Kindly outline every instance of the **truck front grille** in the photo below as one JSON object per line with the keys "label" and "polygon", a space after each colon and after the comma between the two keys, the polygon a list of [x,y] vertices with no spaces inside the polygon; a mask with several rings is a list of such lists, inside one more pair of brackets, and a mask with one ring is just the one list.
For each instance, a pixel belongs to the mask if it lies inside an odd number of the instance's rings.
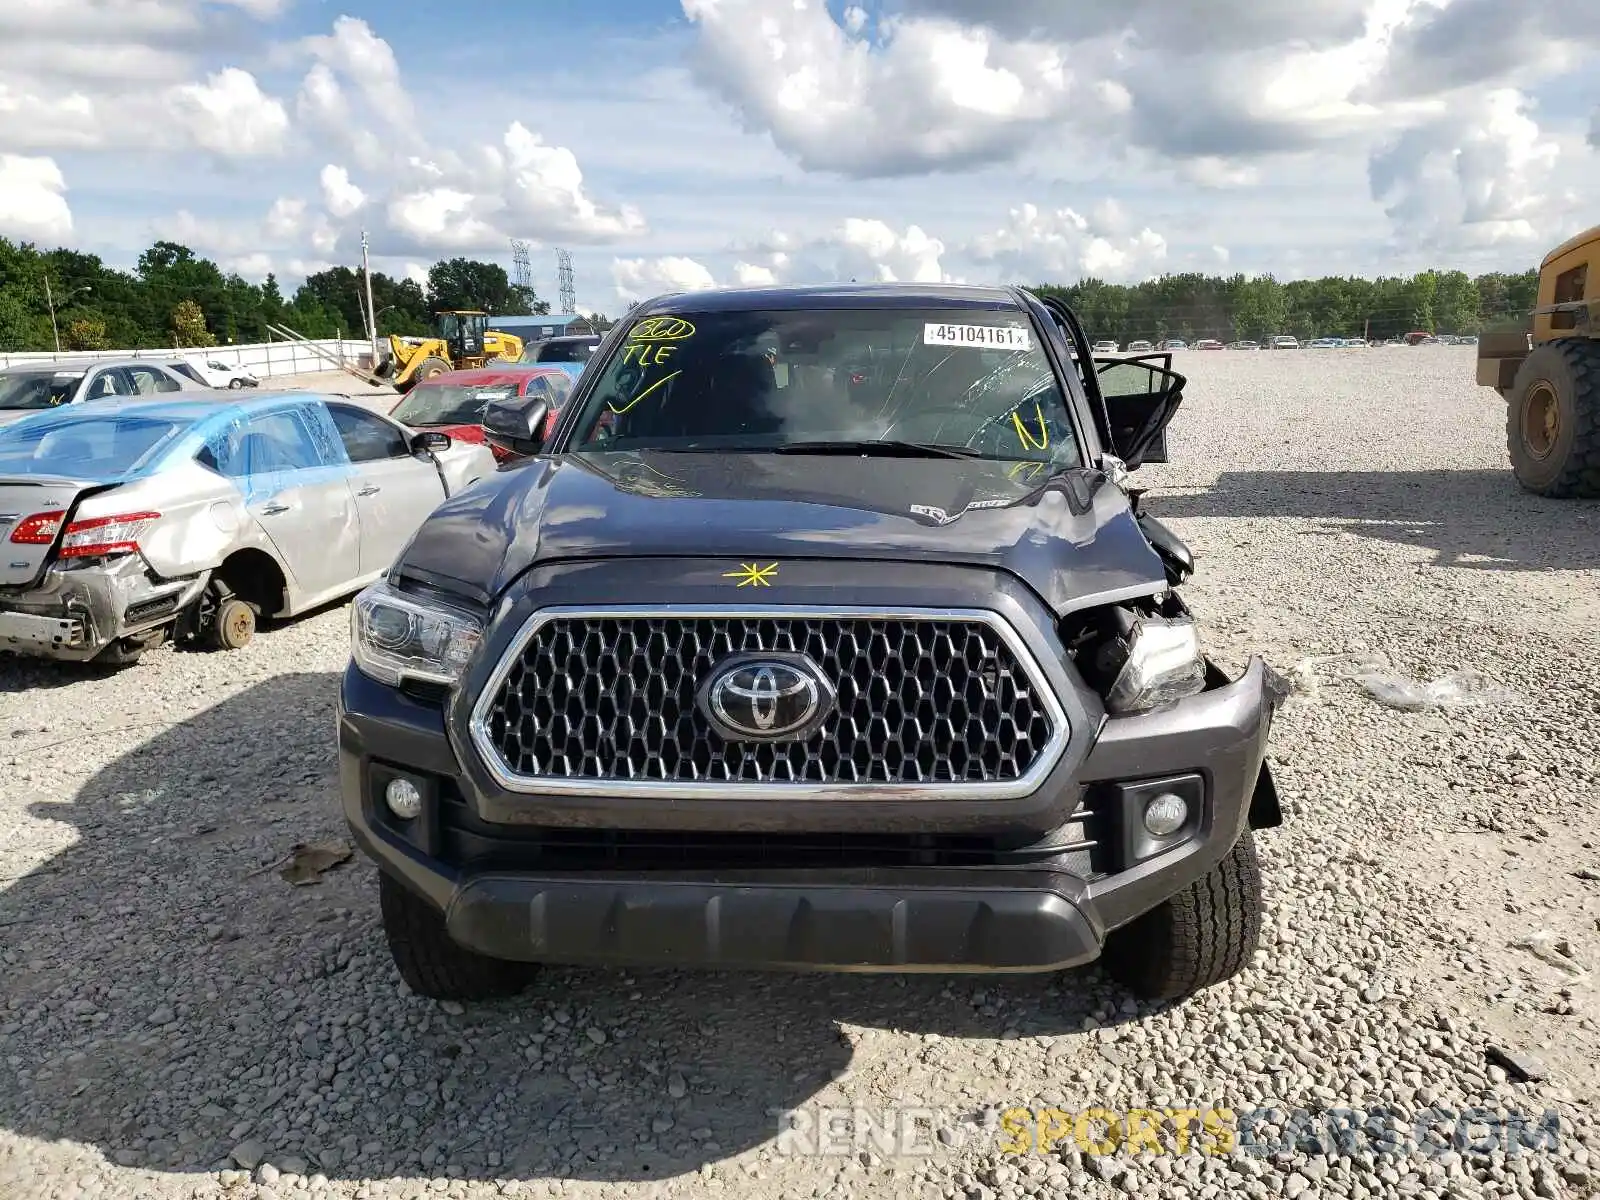
{"label": "truck front grille", "polygon": [[[517,638],[476,708],[473,739],[503,781],[604,785],[771,785],[967,789],[1025,794],[1054,765],[1066,738],[1066,718],[1023,643],[996,614],[979,612],[788,609],[761,610],[547,610],[535,616]],[[722,735],[697,702],[697,691],[731,654],[804,654],[837,693],[832,712],[810,735],[794,741],[736,741]]]}

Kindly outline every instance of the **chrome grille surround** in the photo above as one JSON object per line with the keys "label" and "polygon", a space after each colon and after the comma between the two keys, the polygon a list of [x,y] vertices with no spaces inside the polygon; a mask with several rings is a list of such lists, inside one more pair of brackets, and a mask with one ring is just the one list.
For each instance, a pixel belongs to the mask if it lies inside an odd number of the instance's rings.
{"label": "chrome grille surround", "polygon": [[[655,797],[666,799],[753,799],[758,797],[895,802],[918,799],[997,800],[1031,796],[1059,762],[1070,739],[1070,724],[1059,699],[1026,643],[1002,615],[985,609],[799,605],[765,606],[576,605],[548,607],[534,612],[518,630],[480,692],[469,718],[470,741],[494,780],[508,791],[544,795]],[[643,737],[627,709],[658,678],[669,691],[678,728],[656,731],[657,742],[683,737],[686,723],[705,723],[692,701],[696,686],[723,657],[740,652],[809,651],[793,639],[793,626],[810,626],[808,637],[821,629],[865,624],[889,637],[894,625],[905,635],[938,637],[941,625],[994,650],[997,684],[1002,674],[1012,689],[1012,702],[1025,704],[1028,729],[1010,745],[1025,744],[1030,755],[1008,776],[1003,769],[1010,750],[1000,751],[1000,770],[983,769],[987,778],[877,779],[804,777],[822,759],[823,747],[861,704],[873,702],[867,691],[878,674],[858,651],[843,665],[835,655],[812,656],[840,690],[840,710],[808,744],[725,744],[721,751],[711,742],[713,769],[720,763],[725,777],[672,778],[633,774],[542,773],[521,769],[526,753],[513,763],[506,754],[508,724],[542,717],[551,752],[555,739],[568,744],[574,726],[600,716],[601,702],[620,684],[630,689],[622,706],[612,697],[604,720],[627,722],[626,738],[601,738],[597,722],[579,734],[631,764]],[[668,683],[658,669],[634,661],[643,649],[634,644],[624,665],[615,664],[597,687],[587,679],[571,680],[569,671],[554,689],[552,655],[564,650],[569,666],[580,651],[614,659],[617,648],[594,643],[599,628],[615,634],[619,626],[642,621],[683,633],[679,626],[695,625],[695,638],[722,638],[709,649],[697,648],[681,675]],[[930,690],[943,681],[945,703],[954,703],[954,681],[942,674],[926,685]],[[531,671],[538,685],[541,669],[545,682],[530,696],[520,684]],[[568,627],[583,623],[583,647],[574,643]],[[739,774],[754,769],[756,778],[726,778],[736,763]],[[967,754],[990,754],[989,749],[975,750],[970,735],[965,741]],[[902,720],[919,721],[919,717],[900,704]],[[709,742],[709,730],[691,731],[699,742]],[[925,648],[918,653],[923,669],[932,656]],[[956,748],[936,757],[948,764]],[[540,706],[540,713],[524,712],[521,705]],[[841,749],[833,758],[836,764],[850,753]],[[646,720],[659,715],[646,706]],[[585,758],[598,763],[597,751]],[[758,761],[764,749],[770,762]]]}

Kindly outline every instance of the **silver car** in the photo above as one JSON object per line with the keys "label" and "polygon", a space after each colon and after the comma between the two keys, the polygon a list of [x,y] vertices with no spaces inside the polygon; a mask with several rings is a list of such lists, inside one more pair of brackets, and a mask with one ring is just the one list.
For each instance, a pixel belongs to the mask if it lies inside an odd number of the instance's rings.
{"label": "silver car", "polygon": [[215,390],[199,380],[176,371],[158,361],[131,359],[68,359],[19,363],[0,369],[0,425],[6,425],[30,413],[56,408],[62,405],[109,398],[182,393],[209,395]]}
{"label": "silver car", "polygon": [[167,638],[235,650],[249,642],[259,617],[290,617],[358,590],[383,574],[423,521],[443,500],[496,470],[490,449],[433,431],[416,432],[352,402],[296,391],[236,400],[228,395],[123,399],[64,405],[0,428],[0,651],[125,666]]}

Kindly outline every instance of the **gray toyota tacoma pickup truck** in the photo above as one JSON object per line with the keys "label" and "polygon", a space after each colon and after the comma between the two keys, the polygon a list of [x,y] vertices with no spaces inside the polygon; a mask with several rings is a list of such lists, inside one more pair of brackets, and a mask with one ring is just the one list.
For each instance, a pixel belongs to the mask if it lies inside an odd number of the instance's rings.
{"label": "gray toyota tacoma pickup truck", "polygon": [[1257,943],[1263,899],[1253,832],[1283,820],[1264,752],[1281,687],[1259,658],[1233,679],[1206,657],[1177,587],[1193,570],[1187,548],[1140,507],[1127,472],[1165,457],[1165,433],[1185,383],[1162,354],[1097,361],[1068,306],[1013,288],[854,285],[678,293],[639,305],[605,338],[552,430],[538,400],[503,400],[484,414],[488,436],[522,457],[437,508],[381,580],[357,597],[337,723],[343,807],[356,840],[379,867],[382,922],[402,979],[425,996],[465,1000],[515,993],[538,962],[914,972],[1047,972],[1096,961],[1139,996],[1176,999],[1241,971]]}

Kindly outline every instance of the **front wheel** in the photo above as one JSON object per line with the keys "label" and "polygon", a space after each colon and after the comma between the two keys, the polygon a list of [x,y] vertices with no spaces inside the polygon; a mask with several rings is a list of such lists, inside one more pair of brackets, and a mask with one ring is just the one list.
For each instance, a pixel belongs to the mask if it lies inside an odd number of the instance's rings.
{"label": "front wheel", "polygon": [[1180,999],[1237,975],[1249,962],[1259,941],[1263,907],[1261,874],[1252,835],[1247,829],[1226,856],[1207,874],[1154,909],[1112,934],[1107,943],[1103,962],[1112,978],[1142,998],[1154,1000]]}
{"label": "front wheel", "polygon": [[1551,498],[1600,498],[1600,344],[1578,339],[1565,339],[1536,347],[1519,368],[1509,397],[1507,423],[1508,448],[1516,478],[1524,489]]}
{"label": "front wheel", "polygon": [[230,390],[241,390],[245,385],[244,381],[235,377],[229,382],[228,386]]}
{"label": "front wheel", "polygon": [[380,873],[380,906],[384,931],[396,966],[402,979],[414,992],[438,1000],[471,1001],[513,996],[527,984],[534,966],[491,958],[463,948],[449,936],[443,914],[385,873]]}

